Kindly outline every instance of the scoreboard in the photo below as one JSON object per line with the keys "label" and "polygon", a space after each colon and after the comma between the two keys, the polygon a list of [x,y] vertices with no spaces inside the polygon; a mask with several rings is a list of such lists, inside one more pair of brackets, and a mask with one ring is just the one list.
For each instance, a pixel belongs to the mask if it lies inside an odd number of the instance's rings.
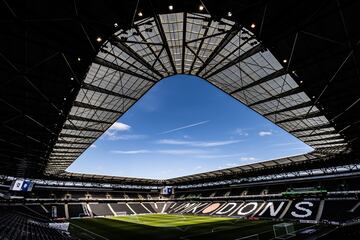
{"label": "scoreboard", "polygon": [[14,180],[11,185],[10,188],[11,191],[15,191],[28,192],[32,191],[33,186],[33,182],[29,181],[31,180],[18,179],[16,180]]}
{"label": "scoreboard", "polygon": [[174,194],[174,190],[172,186],[165,186],[165,187],[161,189],[161,194],[164,195],[170,195]]}

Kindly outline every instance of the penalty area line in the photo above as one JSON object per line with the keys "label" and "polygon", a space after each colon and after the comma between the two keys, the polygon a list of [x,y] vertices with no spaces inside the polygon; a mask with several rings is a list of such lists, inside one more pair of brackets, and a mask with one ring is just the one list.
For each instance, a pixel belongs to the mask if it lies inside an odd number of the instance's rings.
{"label": "penalty area line", "polygon": [[96,236],[106,240],[111,240],[107,238],[93,232],[78,225],[77,224],[71,223],[72,225],[85,231]]}

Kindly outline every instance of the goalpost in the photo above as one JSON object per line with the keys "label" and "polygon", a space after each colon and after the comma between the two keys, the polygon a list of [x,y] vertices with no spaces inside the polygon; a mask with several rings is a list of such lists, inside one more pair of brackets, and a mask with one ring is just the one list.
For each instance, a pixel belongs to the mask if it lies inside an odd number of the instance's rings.
{"label": "goalpost", "polygon": [[296,236],[295,231],[294,224],[292,223],[281,223],[273,225],[273,229],[275,237],[275,238],[280,239],[286,239],[290,237]]}
{"label": "goalpost", "polygon": [[115,212],[116,214],[116,216],[126,216],[127,214],[127,212],[125,211],[121,211],[119,212]]}

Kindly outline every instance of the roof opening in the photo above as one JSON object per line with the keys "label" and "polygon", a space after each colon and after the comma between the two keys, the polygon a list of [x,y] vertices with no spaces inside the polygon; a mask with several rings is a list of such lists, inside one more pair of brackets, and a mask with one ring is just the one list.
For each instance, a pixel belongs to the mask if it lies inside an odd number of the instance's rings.
{"label": "roof opening", "polygon": [[200,78],[188,75],[175,75],[160,82],[147,93],[95,142],[67,170],[73,172],[158,179],[164,179],[233,167],[275,158],[306,153],[313,149],[263,117]]}

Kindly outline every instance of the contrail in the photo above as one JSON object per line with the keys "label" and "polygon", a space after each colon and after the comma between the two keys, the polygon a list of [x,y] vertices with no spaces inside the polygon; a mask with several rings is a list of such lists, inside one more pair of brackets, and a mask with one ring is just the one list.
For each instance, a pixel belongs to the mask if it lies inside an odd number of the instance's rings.
{"label": "contrail", "polygon": [[205,120],[207,121],[202,121],[197,123],[191,124],[177,128],[165,131],[160,133],[161,134],[165,134],[177,131],[184,129],[190,128],[193,127],[204,124],[209,122],[211,120]]}

